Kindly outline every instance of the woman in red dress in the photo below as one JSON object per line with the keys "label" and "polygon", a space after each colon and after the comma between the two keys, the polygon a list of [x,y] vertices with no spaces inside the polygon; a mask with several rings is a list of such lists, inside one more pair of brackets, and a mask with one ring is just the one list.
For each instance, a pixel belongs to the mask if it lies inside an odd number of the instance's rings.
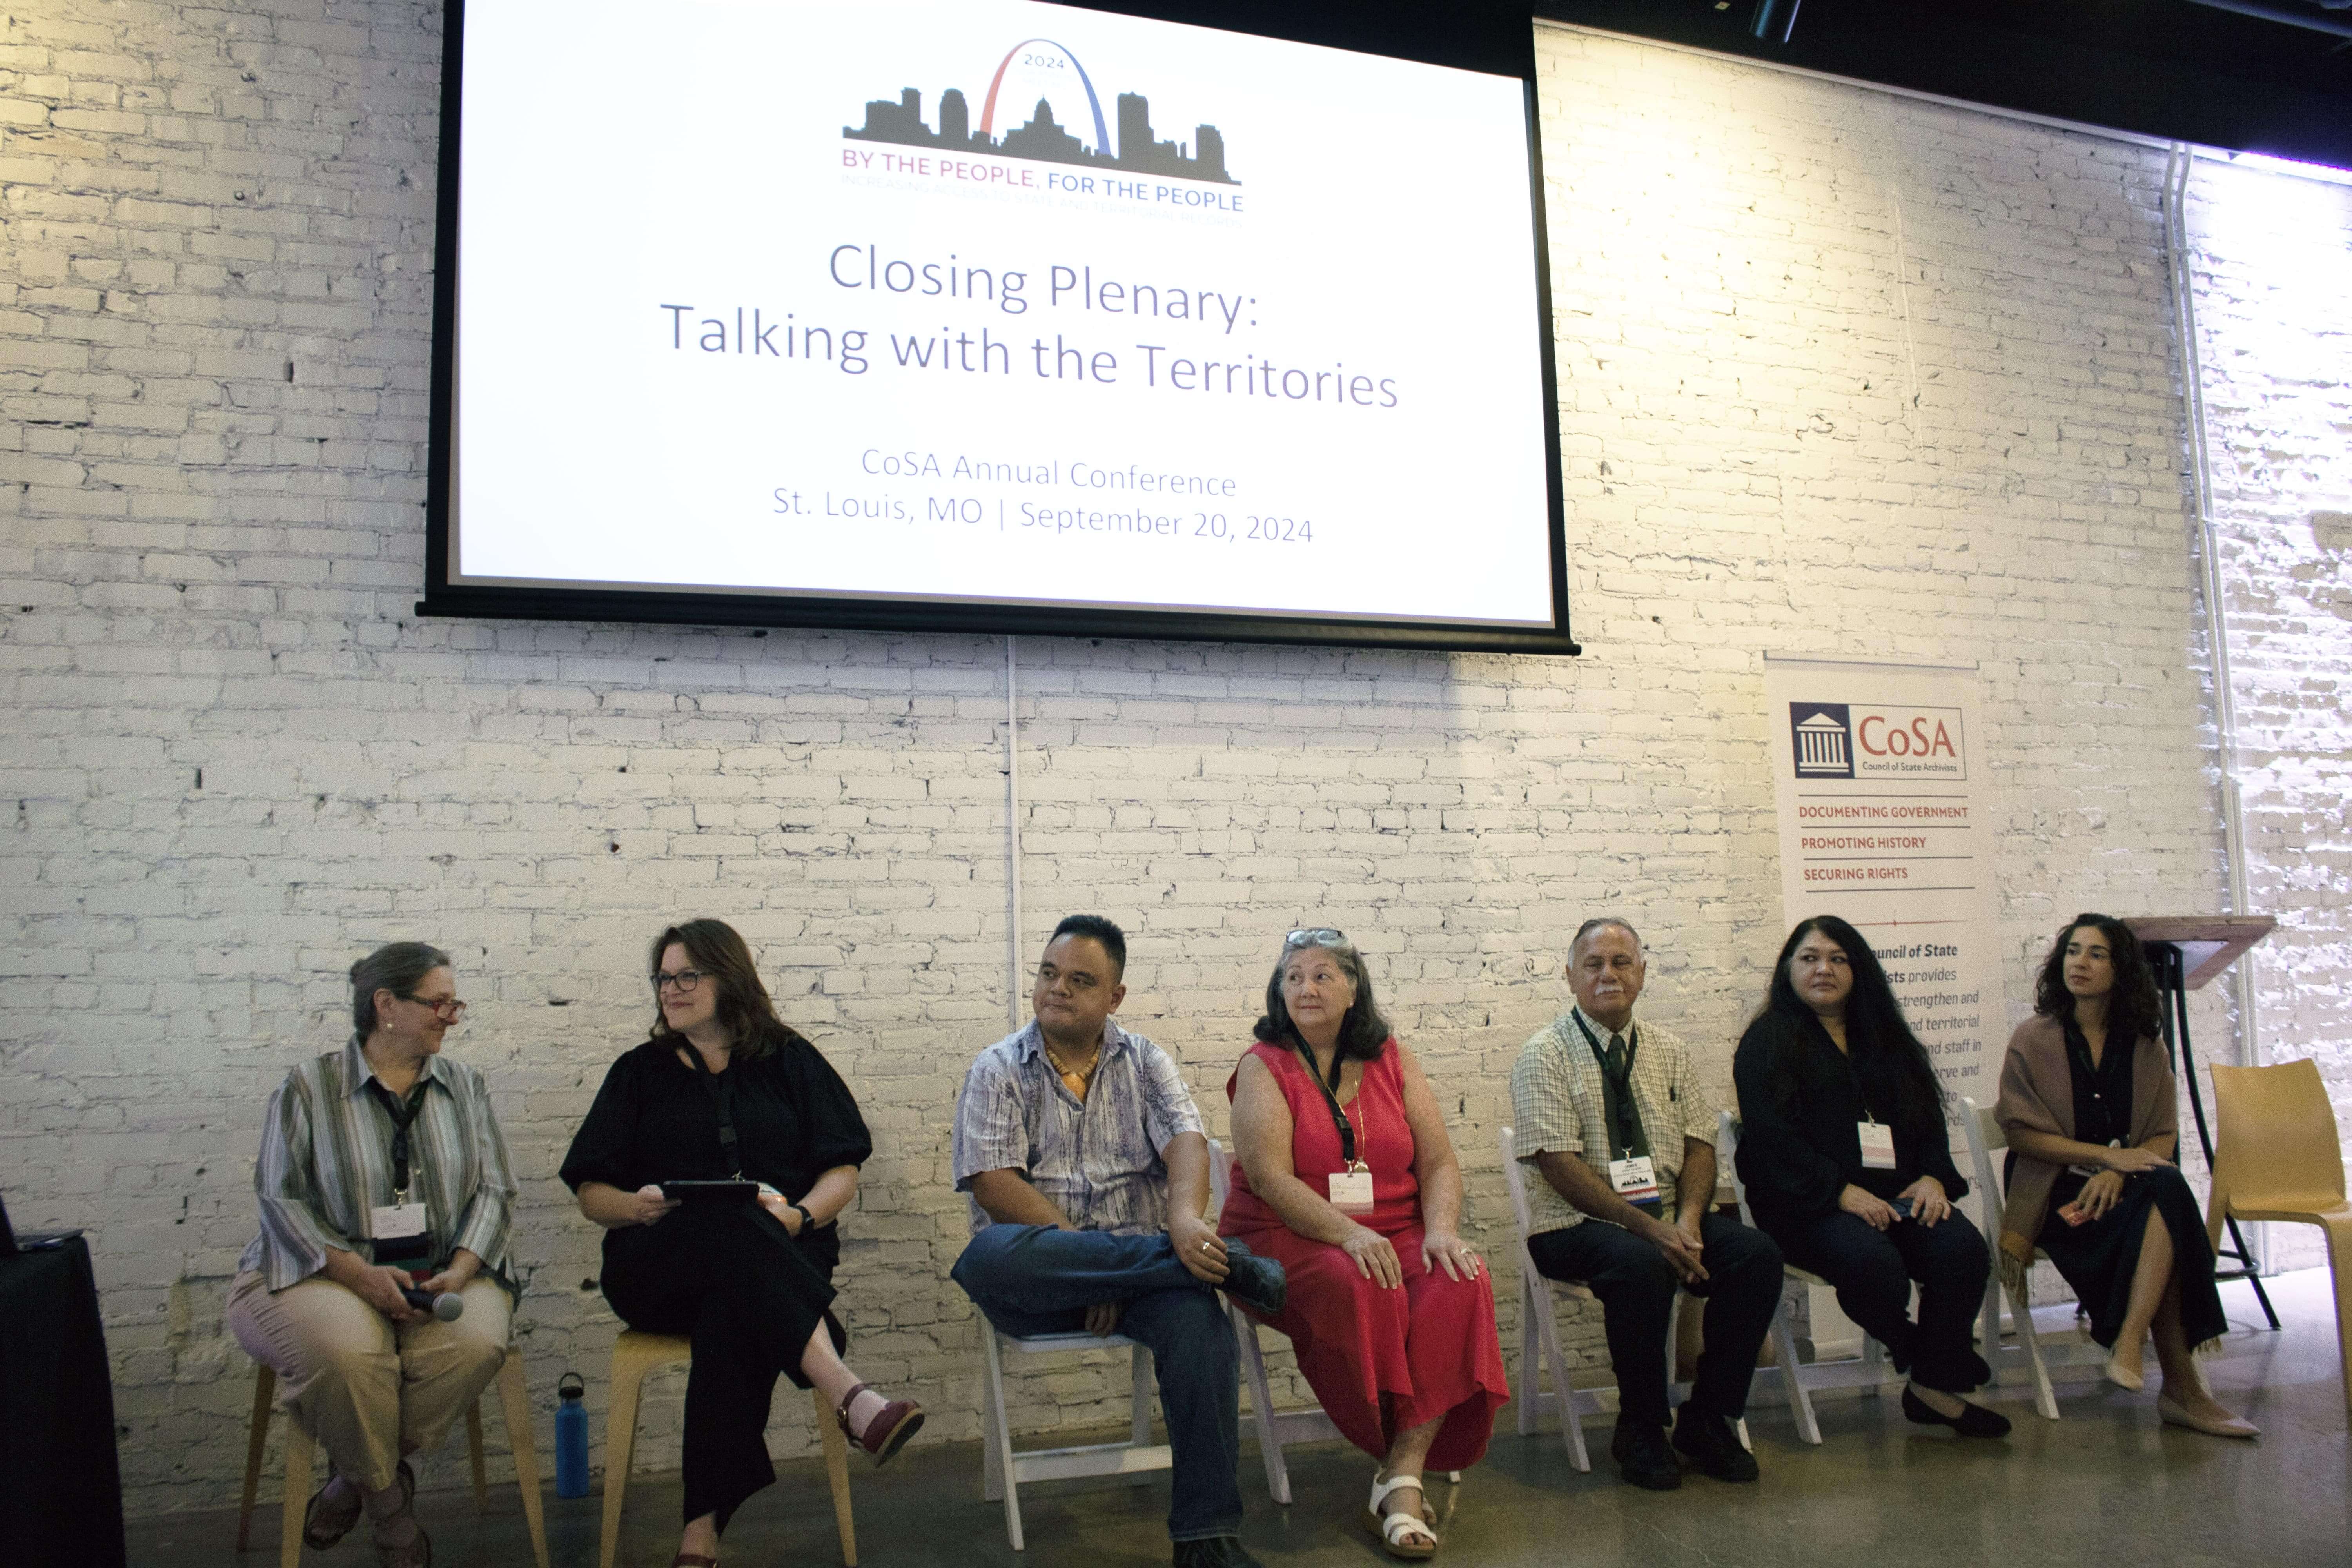
{"label": "woman in red dress", "polygon": [[1288,932],[1250,1049],[1229,1081],[1238,1165],[1219,1226],[1288,1271],[1286,1310],[1265,1321],[1291,1339],[1303,1373],[1340,1433],[1381,1461],[1372,1488],[1370,1515],[1391,1555],[1430,1557],[1438,1545],[1420,1485],[1425,1468],[1458,1471],[1485,1455],[1496,1410],[1508,1399],[1489,1275],[1457,1233],[1464,1187],[1439,1106],[1416,1059],[1395,1040],[1377,1009],[1360,954],[1338,930],[1317,928]]}

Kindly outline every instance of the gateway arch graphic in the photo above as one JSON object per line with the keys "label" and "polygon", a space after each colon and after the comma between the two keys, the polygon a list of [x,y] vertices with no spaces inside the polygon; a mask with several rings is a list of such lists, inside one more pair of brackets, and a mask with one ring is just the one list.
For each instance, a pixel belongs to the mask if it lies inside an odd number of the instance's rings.
{"label": "gateway arch graphic", "polygon": [[980,135],[992,135],[999,93],[1006,71],[1023,49],[1040,43],[1058,52],[1077,74],[1087,98],[1095,127],[1095,152],[1099,155],[1110,154],[1112,147],[1098,97],[1083,66],[1066,47],[1048,39],[1034,38],[1017,44],[1004,55],[990,81],[980,122]]}
{"label": "gateway arch graphic", "polygon": [[[1117,146],[1091,78],[1071,50],[1055,40],[1032,37],[1008,49],[989,79],[976,129],[972,124],[970,100],[961,88],[948,87],[939,97],[936,128],[924,118],[921,89],[904,86],[898,99],[867,100],[863,126],[844,126],[844,139],[1076,165],[1087,168],[1234,185],[1242,184],[1225,170],[1225,141],[1214,124],[1196,123],[1189,150],[1181,142],[1159,140],[1151,129],[1148,100],[1139,93],[1119,93],[1117,101]],[[1094,135],[1092,147],[1055,121],[1048,101],[1041,97],[1027,122],[996,132],[999,102],[1005,77],[1024,49],[1051,48],[1076,72],[1087,96]]]}

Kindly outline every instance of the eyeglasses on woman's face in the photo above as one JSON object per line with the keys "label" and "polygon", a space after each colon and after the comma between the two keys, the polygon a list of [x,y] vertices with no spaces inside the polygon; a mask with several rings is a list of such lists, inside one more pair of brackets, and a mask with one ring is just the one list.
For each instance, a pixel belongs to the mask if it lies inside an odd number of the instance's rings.
{"label": "eyeglasses on woman's face", "polygon": [[704,977],[702,972],[688,968],[673,971],[657,971],[651,975],[651,982],[657,994],[668,987],[674,987],[682,994],[691,994]]}
{"label": "eyeglasses on woman's face", "polygon": [[446,1024],[454,1024],[461,1020],[468,1005],[466,1002],[453,998],[434,999],[410,994],[395,994],[403,1000],[426,1007],[441,1021]]}

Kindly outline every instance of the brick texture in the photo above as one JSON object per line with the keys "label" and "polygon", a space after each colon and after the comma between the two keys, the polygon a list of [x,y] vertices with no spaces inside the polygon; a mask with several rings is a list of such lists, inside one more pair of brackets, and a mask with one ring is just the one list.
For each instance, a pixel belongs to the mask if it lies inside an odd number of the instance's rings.
{"label": "brick texture", "polygon": [[[947,1111],[964,1064],[1006,1016],[1003,642],[985,638],[420,621],[440,8],[411,0],[289,0],[236,7],[47,0],[0,20],[0,808],[15,815],[0,849],[0,1175],[20,1223],[89,1226],[97,1245],[132,1509],[218,1506],[235,1486],[250,1371],[220,1326],[224,1287],[253,1225],[249,1169],[263,1099],[293,1059],[339,1040],[343,967],[377,942],[424,936],[456,951],[473,1013],[455,1048],[491,1076],[522,1177],[520,1325],[546,1442],[556,1375],[576,1367],[599,1413],[614,1319],[591,1289],[597,1246],[553,1173],[605,1065],[644,1028],[643,942],[670,917],[716,913],[745,930],[781,1002],[856,1088],[877,1135],[842,1273],[860,1373],[919,1390],[942,1438],[977,1432],[974,1316],[944,1276],[964,1226],[948,1180]],[[2039,949],[2067,913],[2219,906],[2215,773],[2157,198],[2162,159],[2146,150],[1582,34],[1544,33],[1541,98],[1580,661],[1041,638],[1019,644],[1027,952],[1063,910],[1098,909],[1134,933],[1128,1020],[1176,1052],[1214,1125],[1280,931],[1308,918],[1350,929],[1452,1115],[1478,1241],[1503,1259],[1506,1340],[1517,1331],[1495,1134],[1517,1042],[1567,999],[1556,968],[1568,932],[1604,906],[1636,920],[1654,944],[1650,1009],[1698,1045],[1717,1088],[1780,933],[1760,671],[1766,649],[1979,663],[1996,756],[2012,1012]],[[2204,184],[2199,222],[2218,412],[2231,430],[2230,539],[2247,710],[2260,730],[2259,884],[2294,928],[2264,977],[2277,1049],[2308,1041],[2347,1086],[2343,621],[2347,613],[2342,192],[2274,175],[2278,234],[2314,249],[2307,273],[2283,279],[2271,230],[2221,232],[2222,177]],[[1108,1364],[1023,1379],[1015,1419],[1031,1431],[1124,1419]],[[674,1463],[679,1379],[648,1398],[642,1462]],[[811,1446],[800,1407],[782,1403],[775,1450]],[[2231,1037],[2219,997],[2200,1000],[2204,1040]]]}
{"label": "brick texture", "polygon": [[[2314,1058],[2328,1083],[2340,1128],[2352,1128],[2352,1018],[2345,994],[2352,971],[2352,187],[2249,166],[2200,162],[2189,205],[2216,527],[2231,637],[2252,910],[2277,917],[2281,927],[2256,954],[2258,1026],[2267,1060]],[[2324,1264],[2326,1246],[2314,1227],[2268,1226],[2275,1267]]]}

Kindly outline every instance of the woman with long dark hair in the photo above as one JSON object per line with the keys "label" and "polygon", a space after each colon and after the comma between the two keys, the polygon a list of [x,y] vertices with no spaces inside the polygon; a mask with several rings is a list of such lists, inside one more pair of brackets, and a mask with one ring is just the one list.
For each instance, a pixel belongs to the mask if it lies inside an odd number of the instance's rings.
{"label": "woman with long dark hair", "polygon": [[[1991,1269],[1983,1238],[1953,1203],[1969,1190],[1950,1159],[1942,1091],[1927,1052],[1906,1022],[1876,956],[1853,926],[1832,915],[1800,922],[1780,951],[1767,1002],[1744,1034],[1734,1058],[1734,1077],[1744,1124],[1737,1158],[1756,1221],[1792,1264],[1819,1275],[1834,1287],[1841,1308],[1909,1374],[1901,1406],[1915,1424],[1949,1426],[1967,1436],[2000,1437],[2011,1430],[2008,1419],[1960,1397],[1990,1381],[1990,1369],[1972,1346],[1971,1328]],[[1916,1323],[1907,1311],[1914,1280],[1922,1297]]]}
{"label": "woman with long dark hair", "polygon": [[2010,1145],[2000,1265],[2013,1284],[2031,1265],[2036,1247],[2047,1253],[2090,1316],[2092,1339],[2113,1351],[2105,1376],[2127,1391],[2142,1388],[2143,1345],[2152,1333],[2164,1377],[2158,1408],[2164,1421],[2218,1436],[2252,1437],[2259,1429],[2215,1402],[2194,1365],[2193,1351],[2227,1331],[2213,1279],[2214,1257],[2194,1194],[2172,1161],[2178,1145],[2177,1081],[2157,1037],[2160,1003],[2145,955],[2129,927],[2108,916],[2085,911],[2058,934],[2038,978],[2035,1016],[2016,1029],[2004,1059],[1997,1113]]}
{"label": "woman with long dark hair", "polygon": [[[850,1091],[815,1047],[778,1018],[741,936],[722,921],[697,919],[667,928],[652,943],[650,978],[657,1006],[648,1039],[614,1062],[560,1172],[587,1217],[605,1228],[602,1288],[614,1309],[634,1330],[691,1336],[694,1349],[683,1420],[684,1531],[673,1567],[714,1568],[719,1537],[737,1506],[774,1479],[763,1436],[776,1375],[823,1390],[844,1432],[879,1465],[893,1457],[923,1421],[919,1405],[870,1390],[840,1360],[847,1338],[830,1310],[840,1244],[835,1221],[856,1195],[859,1167],[872,1151],[866,1129]],[[684,1202],[665,1193],[667,1184],[727,1181],[759,1184],[756,1198],[725,1195]]]}
{"label": "woman with long dark hair", "polygon": [[1486,1453],[1496,1409],[1507,1400],[1490,1276],[1458,1234],[1464,1185],[1439,1103],[1416,1058],[1397,1041],[1375,1003],[1371,980],[1358,948],[1334,928],[1289,931],[1273,971],[1253,1045],[1228,1082],[1238,1163],[1219,1228],[1286,1268],[1288,1297],[1282,1313],[1260,1319],[1291,1339],[1302,1373],[1343,1436],[1381,1461],[1371,1488],[1369,1520],[1391,1556],[1426,1559],[1438,1546],[1421,1484],[1425,1468],[1465,1469]]}

